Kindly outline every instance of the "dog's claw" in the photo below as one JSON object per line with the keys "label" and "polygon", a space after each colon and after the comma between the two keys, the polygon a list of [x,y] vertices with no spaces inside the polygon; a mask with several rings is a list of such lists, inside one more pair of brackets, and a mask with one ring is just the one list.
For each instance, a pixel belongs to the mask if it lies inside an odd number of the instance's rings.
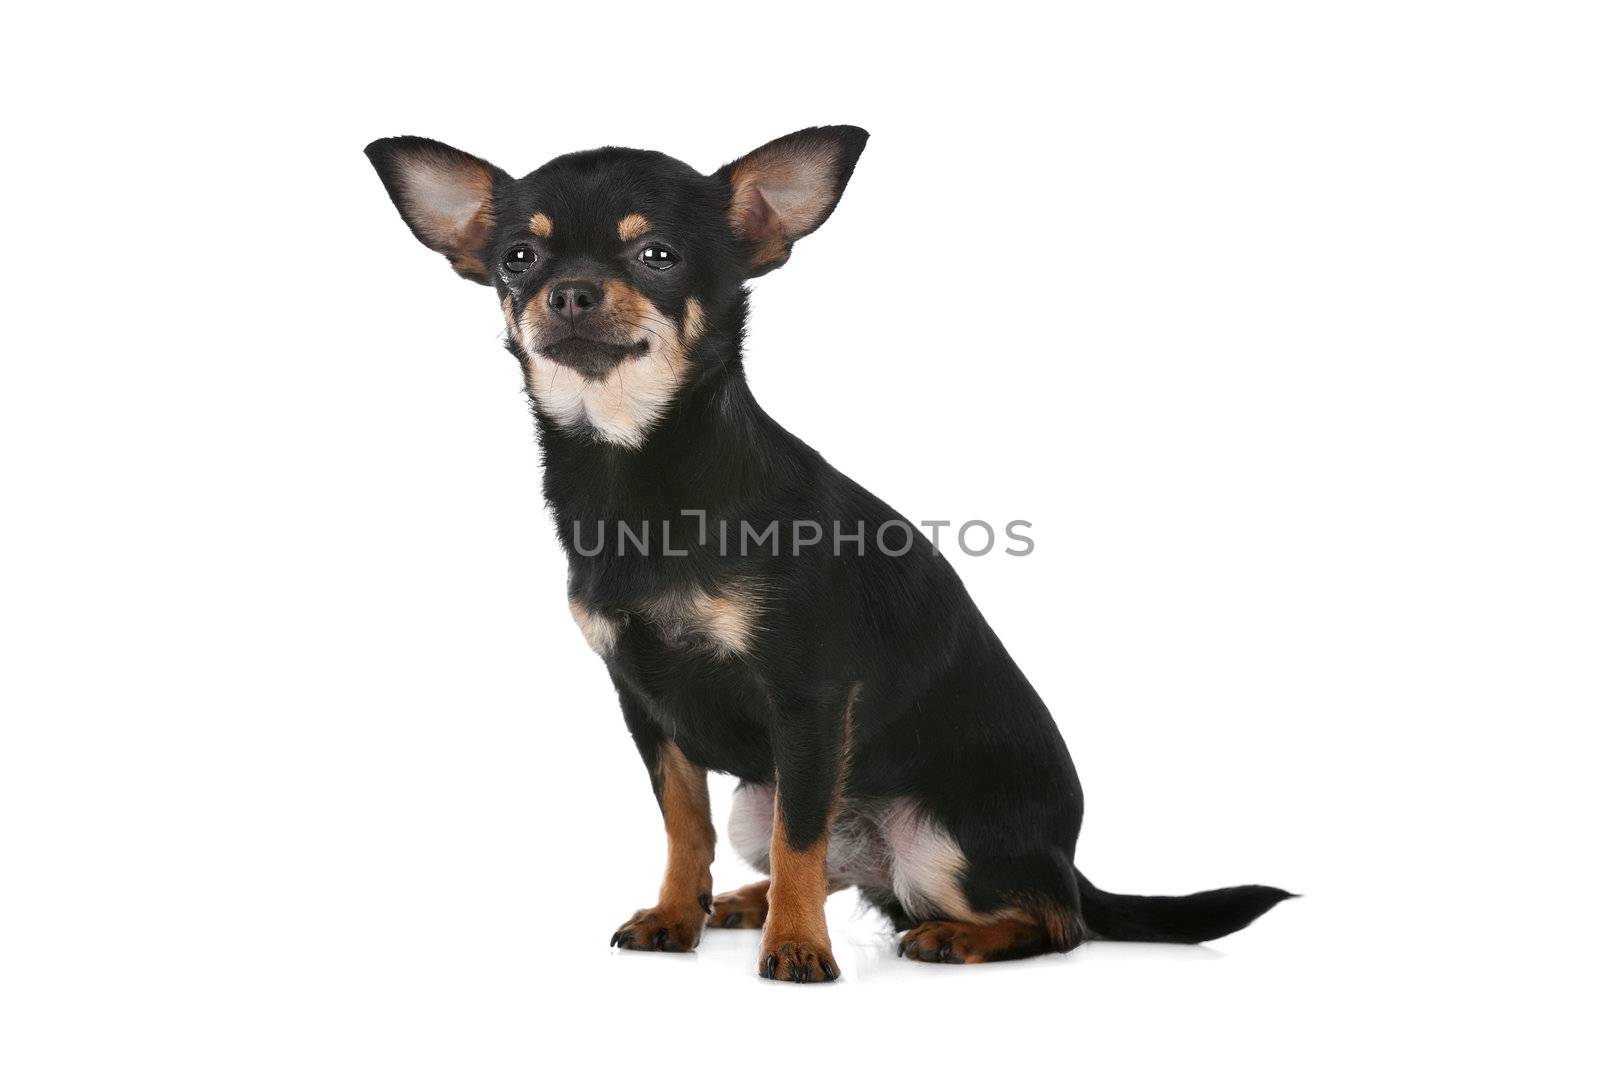
{"label": "dog's claw", "polygon": [[690,901],[682,901],[675,904],[640,910],[613,935],[612,946],[635,951],[686,952],[694,950],[699,943],[706,921],[705,915]]}
{"label": "dog's claw", "polygon": [[839,971],[827,945],[812,941],[786,940],[775,946],[763,946],[763,955],[759,957],[758,974],[763,978],[800,984],[831,982],[839,976]]}
{"label": "dog's claw", "polygon": [[698,903],[705,913],[709,915],[712,911],[712,899],[709,894],[701,894],[698,898]]}

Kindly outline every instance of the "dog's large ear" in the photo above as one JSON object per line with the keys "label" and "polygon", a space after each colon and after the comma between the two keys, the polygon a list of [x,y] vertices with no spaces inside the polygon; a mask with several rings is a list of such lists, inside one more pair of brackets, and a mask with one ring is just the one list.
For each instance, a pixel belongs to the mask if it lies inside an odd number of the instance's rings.
{"label": "dog's large ear", "polygon": [[834,210],[869,136],[866,130],[852,126],[825,126],[798,131],[771,142],[719,170],[716,175],[730,185],[730,220],[733,232],[749,249],[751,277],[759,276],[783,264],[788,259],[794,242],[816,230]]}
{"label": "dog's large ear", "polygon": [[421,244],[446,256],[459,275],[482,284],[491,284],[485,253],[494,227],[494,195],[497,184],[511,180],[504,172],[482,160],[444,144],[424,138],[407,136],[374,140],[365,151],[401,215]]}

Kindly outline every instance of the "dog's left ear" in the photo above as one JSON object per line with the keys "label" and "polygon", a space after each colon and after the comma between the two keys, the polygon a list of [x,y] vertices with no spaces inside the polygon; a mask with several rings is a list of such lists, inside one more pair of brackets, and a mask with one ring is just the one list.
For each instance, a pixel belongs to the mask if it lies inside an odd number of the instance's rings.
{"label": "dog's left ear", "polygon": [[834,210],[869,136],[866,130],[853,126],[812,127],[778,139],[721,168],[715,176],[730,184],[730,221],[734,235],[746,245],[750,258],[750,277],[759,276],[783,264],[788,259],[794,242],[816,230]]}
{"label": "dog's left ear", "polygon": [[375,140],[365,150],[396,207],[418,240],[427,247],[446,256],[459,275],[485,285],[491,283],[485,259],[494,224],[494,195],[497,184],[512,180],[505,172],[480,159],[442,143],[424,138],[408,136]]}

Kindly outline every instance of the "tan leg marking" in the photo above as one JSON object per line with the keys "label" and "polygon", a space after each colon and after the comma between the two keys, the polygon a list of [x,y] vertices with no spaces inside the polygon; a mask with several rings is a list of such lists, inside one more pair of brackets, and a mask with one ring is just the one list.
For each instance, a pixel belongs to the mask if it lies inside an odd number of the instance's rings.
{"label": "tan leg marking", "polygon": [[783,818],[782,781],[778,783],[774,799],[774,823],[770,859],[771,875],[767,914],[757,972],[766,978],[799,982],[836,980],[840,971],[833,955],[823,907],[830,890],[826,864],[831,825],[848,776],[853,730],[853,708],[862,688],[859,682],[849,691],[842,714],[840,751],[832,799],[819,838],[803,850],[792,847]]}
{"label": "tan leg marking", "polygon": [[668,839],[668,859],[656,906],[639,911],[613,935],[612,944],[621,948],[648,951],[689,951],[698,944],[711,904],[711,864],[715,849],[715,833],[711,821],[705,769],[689,761],[675,744],[668,742],[662,746],[658,768],[661,808]]}
{"label": "tan leg marking", "polygon": [[901,936],[898,950],[900,955],[917,961],[960,964],[1023,958],[1053,951],[1067,951],[1084,941],[1082,925],[1075,917],[1055,907],[1035,914],[1019,909],[1007,909],[978,921],[937,920],[921,923]]}
{"label": "tan leg marking", "polygon": [[765,978],[798,982],[834,980],[840,972],[832,953],[824,912],[828,884],[826,872],[827,832],[805,850],[791,848],[782,819],[780,787],[771,856],[772,875],[768,896],[768,909],[760,952],[758,972]]}
{"label": "tan leg marking", "polygon": [[714,897],[708,925],[715,928],[742,929],[759,929],[764,926],[768,913],[768,896],[771,880],[763,880]]}
{"label": "tan leg marking", "polygon": [[[771,880],[763,880],[727,893],[718,894],[713,898],[711,915],[707,925],[712,928],[741,929],[761,929],[765,924],[769,910],[768,900]],[[829,881],[827,890],[830,895],[849,887],[849,883]]]}

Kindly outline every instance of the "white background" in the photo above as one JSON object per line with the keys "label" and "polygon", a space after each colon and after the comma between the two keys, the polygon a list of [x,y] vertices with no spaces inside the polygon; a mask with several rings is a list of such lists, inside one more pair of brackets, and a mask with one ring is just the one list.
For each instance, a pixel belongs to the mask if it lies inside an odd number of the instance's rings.
{"label": "white background", "polygon": [[[0,70],[7,102],[3,436],[3,732],[0,747],[0,1058],[9,1064],[683,1062],[1360,1062],[1593,1061],[1597,594],[1597,33],[1584,5],[1449,3],[878,7],[785,5],[256,6],[12,12]],[[664,849],[657,813],[606,681],[565,611],[564,566],[537,491],[538,449],[494,300],[411,240],[360,151],[381,134],[433,135],[522,173],[557,153],[608,143],[660,148],[707,170],[789,129],[856,122],[874,134],[837,215],[756,289],[747,363],[758,398],[837,465],[915,519],[1032,520],[1037,552],[956,561],[972,593],[1060,720],[1088,792],[1080,864],[1108,889],[1171,893],[1257,880],[1303,892],[1245,932],[1206,948],[1091,945],[1067,957],[975,968],[913,966],[846,894],[828,906],[844,982],[787,988],[755,979],[756,933],[716,931],[688,958],[611,952],[613,927],[653,897]],[[721,889],[749,878],[726,849],[714,871]]]}

